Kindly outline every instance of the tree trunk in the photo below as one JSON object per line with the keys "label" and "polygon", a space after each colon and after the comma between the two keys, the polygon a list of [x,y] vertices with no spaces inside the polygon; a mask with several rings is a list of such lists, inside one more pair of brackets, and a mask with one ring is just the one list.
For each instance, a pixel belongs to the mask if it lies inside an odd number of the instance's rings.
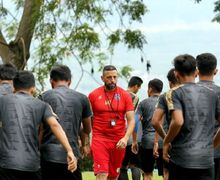
{"label": "tree trunk", "polygon": [[7,43],[1,31],[0,32],[0,56],[1,56],[4,63],[12,62],[18,69],[24,69],[25,65],[26,65],[30,55],[30,47],[35,27],[40,15],[40,8],[43,3],[43,0],[25,0],[23,13],[21,19],[15,40],[9,43]]}

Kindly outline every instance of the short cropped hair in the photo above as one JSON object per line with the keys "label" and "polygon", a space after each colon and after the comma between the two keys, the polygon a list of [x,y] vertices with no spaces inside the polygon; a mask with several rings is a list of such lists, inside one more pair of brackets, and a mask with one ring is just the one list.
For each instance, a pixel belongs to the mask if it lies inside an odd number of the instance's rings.
{"label": "short cropped hair", "polygon": [[128,83],[128,87],[132,87],[136,85],[139,87],[143,84],[143,81],[140,77],[136,76],[132,76]]}
{"label": "short cropped hair", "polygon": [[5,64],[1,64],[0,67],[0,80],[13,80],[14,76],[15,77],[17,70],[15,66],[9,63]]}
{"label": "short cropped hair", "polygon": [[50,79],[55,81],[62,80],[68,81],[71,80],[71,71],[68,66],[64,65],[57,65],[55,66],[54,66],[50,72]]}
{"label": "short cropped hair", "polygon": [[173,68],[169,70],[167,76],[168,81],[172,83],[173,84],[178,84],[178,82],[175,75],[175,69]]}
{"label": "short cropped hair", "polygon": [[157,78],[150,80],[148,84],[148,89],[151,88],[152,88],[153,92],[157,93],[161,93],[161,92],[163,88],[163,82],[159,79],[155,79]]}
{"label": "short cropped hair", "polygon": [[116,67],[112,65],[106,65],[105,67],[104,65],[103,72],[104,73],[106,71],[111,71],[116,70],[117,71]]}
{"label": "short cropped hair", "polygon": [[13,80],[13,85],[16,91],[17,90],[30,89],[30,88],[35,87],[35,79],[33,73],[29,71],[18,71],[15,76]]}
{"label": "short cropped hair", "polygon": [[213,54],[209,53],[205,53],[201,54],[196,57],[197,67],[200,73],[200,74],[205,75],[211,75],[216,68],[217,66],[217,61],[216,57]]}
{"label": "short cropped hair", "polygon": [[175,71],[177,71],[182,75],[190,75],[196,71],[196,61],[194,57],[188,54],[183,54],[185,55],[181,55],[177,56],[174,60],[174,63]]}

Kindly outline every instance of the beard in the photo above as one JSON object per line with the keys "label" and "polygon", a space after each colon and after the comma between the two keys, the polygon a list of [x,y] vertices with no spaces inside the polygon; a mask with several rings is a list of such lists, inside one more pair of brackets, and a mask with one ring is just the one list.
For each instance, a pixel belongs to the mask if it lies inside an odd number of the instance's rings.
{"label": "beard", "polygon": [[114,89],[115,89],[116,85],[115,83],[110,83],[112,84],[105,84],[106,90],[110,91]]}

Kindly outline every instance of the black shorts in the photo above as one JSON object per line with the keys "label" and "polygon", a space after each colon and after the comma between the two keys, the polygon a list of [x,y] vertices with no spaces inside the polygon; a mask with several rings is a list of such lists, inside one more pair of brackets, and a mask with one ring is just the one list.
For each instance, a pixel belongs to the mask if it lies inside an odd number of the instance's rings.
{"label": "black shorts", "polygon": [[214,172],[215,176],[215,180],[220,180],[220,158],[216,158],[214,159],[215,165],[215,174]]}
{"label": "black shorts", "polygon": [[123,167],[127,167],[129,164],[134,165],[137,167],[140,167],[140,155],[139,151],[138,154],[134,154],[131,150],[131,146],[133,145],[128,145],[126,148],[125,154],[122,164]]}
{"label": "black shorts", "polygon": [[77,166],[77,170],[72,173],[67,169],[67,164],[56,163],[52,162],[45,161],[41,161],[42,179],[45,180],[58,180],[62,179],[69,180],[82,180],[82,176],[81,171],[79,164]]}
{"label": "black shorts", "polygon": [[145,149],[141,147],[140,149],[141,157],[141,168],[145,173],[149,173],[153,172],[153,171],[155,167],[155,163],[156,161],[156,166],[158,170],[158,175],[161,176],[163,175],[163,161],[164,163],[162,156],[162,149],[160,149],[158,150],[159,154],[159,157],[155,159],[153,155],[153,149]]}
{"label": "black shorts", "polygon": [[214,178],[214,167],[206,169],[196,169],[184,168],[177,165],[171,162],[169,162],[169,180],[191,180],[189,179],[198,180],[213,180]]}
{"label": "black shorts", "polygon": [[41,175],[41,174],[40,170],[36,172],[24,171],[14,170],[10,169],[0,168],[0,180],[42,180]]}

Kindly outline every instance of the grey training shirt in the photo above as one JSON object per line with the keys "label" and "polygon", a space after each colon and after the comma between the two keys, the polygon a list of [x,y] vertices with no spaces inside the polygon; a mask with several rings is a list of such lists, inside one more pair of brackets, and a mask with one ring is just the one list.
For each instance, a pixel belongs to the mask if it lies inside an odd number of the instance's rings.
{"label": "grey training shirt", "polygon": [[0,167],[2,168],[18,170],[25,171],[38,171],[40,167],[40,157],[38,139],[38,129],[41,122],[49,117],[53,116],[52,109],[47,104],[24,93],[18,93],[14,94],[10,94],[0,97],[0,119],[2,123],[1,132],[2,130],[2,136],[0,140]]}
{"label": "grey training shirt", "polygon": [[[201,80],[203,81],[199,81],[198,84],[201,85],[202,85],[211,89],[215,92],[216,92],[216,93],[220,98],[220,87],[216,85],[213,81],[209,81]],[[214,158],[220,158],[220,146],[216,148],[214,152]],[[220,125],[218,121],[216,121],[215,124],[215,134],[220,127]]]}
{"label": "grey training shirt", "polygon": [[171,90],[167,95],[168,105],[169,111],[178,110],[182,111],[184,120],[183,126],[178,134],[174,139],[172,143],[171,155],[170,160],[174,163],[182,167],[187,168],[195,168],[204,169],[212,167],[214,164],[213,159],[214,161],[213,137],[214,135],[214,126],[216,118],[220,116],[220,103],[218,97],[214,91],[210,89],[200,85],[193,83],[186,83],[175,90]]}
{"label": "grey training shirt", "polygon": [[[143,132],[141,144],[143,148],[148,149],[153,149],[154,139],[155,134],[155,130],[153,127],[151,122],[152,118],[155,108],[156,104],[158,100],[158,96],[152,96],[148,98],[140,102],[140,103],[137,110],[138,114],[142,117],[142,126]],[[159,145],[160,143],[160,149],[161,147],[162,142],[160,139]]]}
{"label": "grey training shirt", "polygon": [[[89,103],[88,98],[84,95],[80,93],[68,88],[64,86],[59,86],[59,87],[47,91],[43,93],[40,97],[40,99],[50,104],[54,112],[57,114],[59,121],[67,136],[70,144],[76,157],[79,158],[80,154],[78,142],[78,138],[81,124],[83,118],[90,117],[92,114]],[[59,163],[67,163],[66,158],[67,158],[66,153],[63,147],[51,132],[51,131],[47,124],[44,124],[44,130],[42,142],[41,149],[42,158],[46,161],[54,162]]]}

